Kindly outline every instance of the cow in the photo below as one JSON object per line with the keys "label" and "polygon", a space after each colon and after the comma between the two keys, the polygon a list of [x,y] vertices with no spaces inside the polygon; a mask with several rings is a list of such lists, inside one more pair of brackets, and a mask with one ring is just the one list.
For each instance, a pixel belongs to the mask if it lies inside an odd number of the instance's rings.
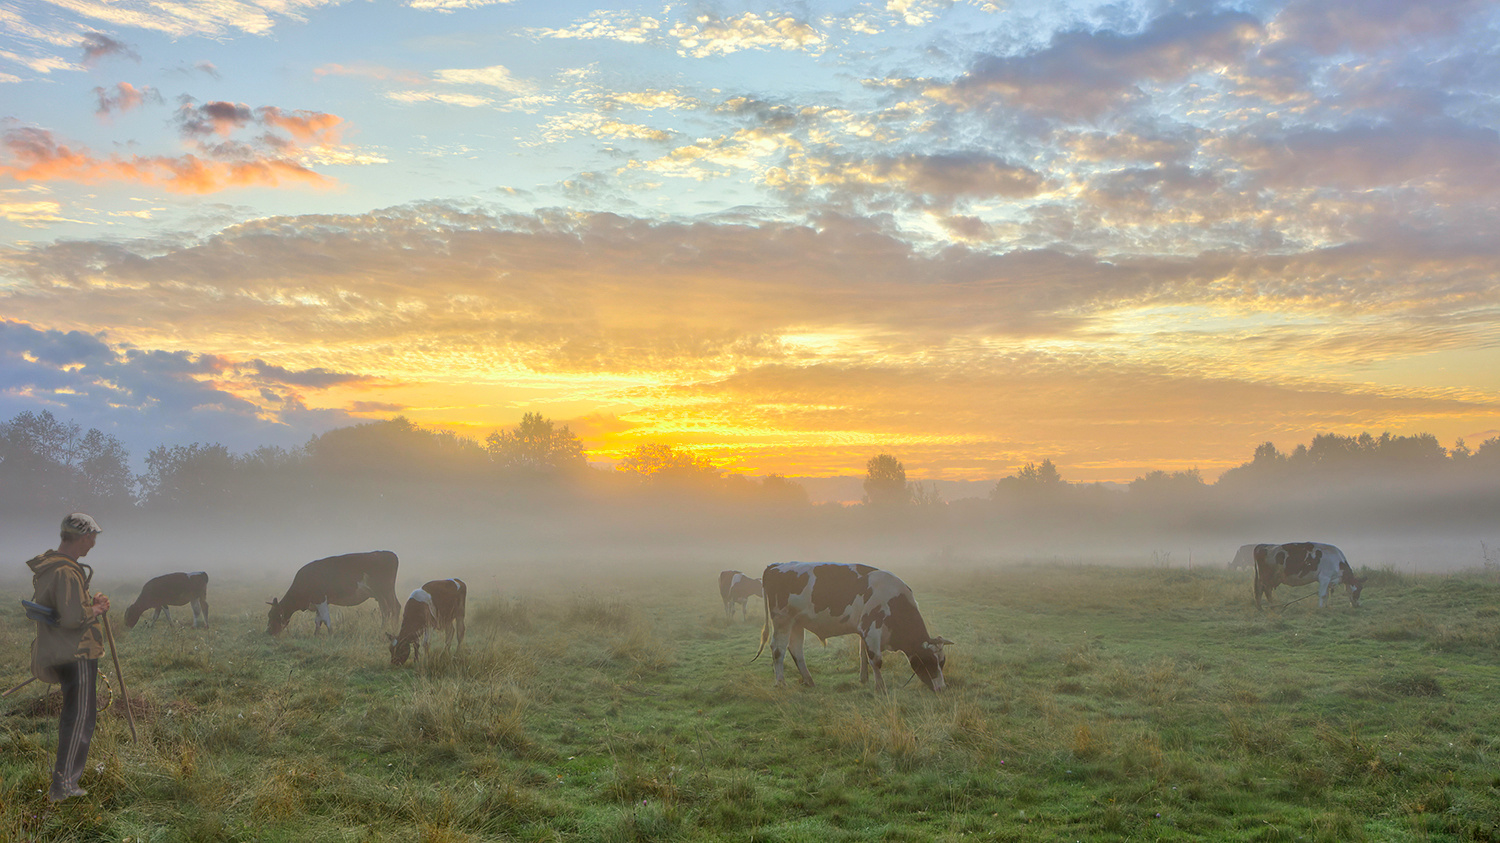
{"label": "cow", "polygon": [[465,620],[467,588],[463,580],[455,579],[431,580],[411,593],[405,607],[398,635],[386,634],[390,644],[391,664],[398,666],[417,656],[424,647],[430,656],[430,635],[433,628],[441,628],[445,633],[445,652],[451,644],[456,630],[458,647],[461,651],[465,630]]}
{"label": "cow", "polygon": [[267,633],[274,636],[280,634],[294,613],[304,610],[317,610],[314,635],[322,625],[331,633],[330,605],[355,606],[372,597],[378,601],[384,622],[388,624],[399,615],[400,605],[394,588],[399,561],[395,553],[388,551],[375,551],[327,557],[310,562],[299,569],[284,597],[269,601]]}
{"label": "cow", "polygon": [[1309,542],[1255,545],[1255,599],[1258,610],[1262,605],[1262,596],[1272,601],[1274,589],[1281,584],[1296,586],[1318,581],[1319,608],[1325,607],[1330,586],[1343,583],[1349,591],[1352,606],[1359,607],[1364,578],[1357,578],[1341,550],[1331,544]]}
{"label": "cow", "polygon": [[127,628],[133,628],[146,610],[155,609],[152,621],[153,626],[165,611],[169,625],[171,621],[169,606],[190,605],[194,617],[193,628],[208,627],[208,603],[206,595],[209,576],[204,572],[177,572],[154,577],[146,582],[134,603],[126,609],[125,622]]}
{"label": "cow", "polygon": [[954,643],[944,638],[930,636],[909,587],[893,574],[873,567],[857,564],[787,562],[767,566],[762,577],[766,618],[756,659],[771,640],[776,684],[784,686],[784,657],[789,651],[806,686],[814,685],[803,655],[803,630],[810,631],[822,640],[851,633],[861,637],[861,684],[867,683],[869,670],[873,668],[876,692],[884,692],[882,651],[899,650],[906,655],[914,671],[935,693],[944,690],[944,646]]}
{"label": "cow", "polygon": [[727,620],[732,620],[732,607],[737,602],[742,610],[742,619],[748,619],[747,605],[749,598],[753,596],[765,598],[761,580],[748,577],[736,570],[721,571],[719,578],[719,588]]}
{"label": "cow", "polygon": [[1247,544],[1241,546],[1227,566],[1229,570],[1250,569],[1255,569],[1255,548],[1267,546],[1262,544]]}

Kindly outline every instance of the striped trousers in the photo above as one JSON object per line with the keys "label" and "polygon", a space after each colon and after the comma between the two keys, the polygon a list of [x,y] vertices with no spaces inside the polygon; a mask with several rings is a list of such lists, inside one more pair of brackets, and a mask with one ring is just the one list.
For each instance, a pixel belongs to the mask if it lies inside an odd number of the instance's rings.
{"label": "striped trousers", "polygon": [[53,793],[63,793],[76,787],[85,767],[90,744],[96,721],[96,687],[98,672],[98,659],[80,659],[56,667],[61,679],[63,705],[59,723],[59,742],[52,784]]}

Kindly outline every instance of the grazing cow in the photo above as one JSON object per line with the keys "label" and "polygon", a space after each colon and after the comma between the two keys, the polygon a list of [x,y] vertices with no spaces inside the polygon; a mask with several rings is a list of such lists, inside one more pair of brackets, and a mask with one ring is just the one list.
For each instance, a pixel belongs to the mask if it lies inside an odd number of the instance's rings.
{"label": "grazing cow", "polygon": [[303,610],[317,610],[314,635],[322,625],[331,633],[330,605],[355,606],[374,596],[379,603],[384,623],[388,623],[399,616],[400,605],[395,590],[398,562],[397,555],[388,550],[334,556],[312,561],[298,570],[284,598],[269,600],[268,634],[277,635],[283,630],[294,613]]}
{"label": "grazing cow", "polygon": [[390,643],[391,665],[402,665],[425,648],[430,658],[430,635],[433,628],[441,628],[445,633],[445,652],[452,643],[456,627],[458,647],[461,651],[464,635],[467,588],[463,580],[455,579],[430,581],[412,592],[405,606],[399,635],[386,635]]}
{"label": "grazing cow", "polygon": [[1255,548],[1268,546],[1263,544],[1247,544],[1241,546],[1228,566],[1228,570],[1255,569]]}
{"label": "grazing cow", "polygon": [[737,602],[742,610],[742,619],[747,619],[747,609],[748,599],[753,596],[765,598],[761,580],[748,577],[736,570],[725,570],[719,576],[719,588],[727,619],[732,621],[732,607]]}
{"label": "grazing cow", "polygon": [[170,625],[170,606],[190,605],[194,616],[193,628],[203,627],[208,628],[208,603],[206,595],[208,576],[205,572],[177,572],[162,575],[148,580],[144,585],[136,601],[126,609],[125,622],[127,628],[133,628],[146,610],[155,609],[152,621],[153,627],[164,611]]}
{"label": "grazing cow", "polygon": [[810,631],[826,643],[827,638],[850,634],[861,636],[861,684],[868,682],[868,671],[873,668],[877,692],[886,690],[881,673],[883,651],[898,650],[905,653],[915,673],[937,693],[943,690],[944,645],[954,643],[944,638],[930,636],[909,587],[892,573],[865,565],[791,562],[768,565],[762,577],[766,618],[756,659],[771,639],[776,685],[784,685],[784,655],[790,652],[805,685],[814,685],[803,655],[803,630]]}
{"label": "grazing cow", "polygon": [[1255,545],[1255,596],[1257,608],[1261,608],[1263,595],[1269,602],[1277,585],[1285,584],[1295,586],[1318,581],[1319,607],[1326,607],[1329,588],[1342,582],[1348,589],[1352,605],[1358,608],[1364,579],[1355,576],[1343,553],[1335,546],[1323,543],[1304,542],[1284,544]]}

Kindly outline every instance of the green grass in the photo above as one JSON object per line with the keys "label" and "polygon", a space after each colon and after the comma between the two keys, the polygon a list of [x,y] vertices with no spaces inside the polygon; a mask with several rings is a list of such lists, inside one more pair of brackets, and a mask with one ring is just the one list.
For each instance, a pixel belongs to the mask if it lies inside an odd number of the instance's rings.
{"label": "green grass", "polygon": [[[817,687],[773,689],[768,655],[752,665],[761,624],[723,621],[712,564],[693,574],[622,576],[586,591],[552,587],[471,596],[464,654],[392,669],[373,605],[335,612],[336,634],[314,637],[306,613],[277,641],[264,636],[263,587],[216,587],[213,630],[162,626],[117,632],[141,740],[133,745],[118,702],[102,716],[83,783],[91,795],[53,807],[44,801],[57,724],[35,684],[5,700],[0,712],[0,839],[134,841],[1048,841],[1066,840],[1449,841],[1500,840],[1500,584],[1482,576],[1373,575],[1360,611],[1342,599],[1319,611],[1314,599],[1258,614],[1246,572],[1069,565],[898,571],[914,588],[933,633],[951,638],[945,695],[930,694],[891,653],[884,698],[859,685],[857,653],[849,637],[807,650]],[[0,608],[0,647],[14,655],[6,687],[22,679],[30,633],[14,594]],[[1282,602],[1309,590],[1281,588]]]}

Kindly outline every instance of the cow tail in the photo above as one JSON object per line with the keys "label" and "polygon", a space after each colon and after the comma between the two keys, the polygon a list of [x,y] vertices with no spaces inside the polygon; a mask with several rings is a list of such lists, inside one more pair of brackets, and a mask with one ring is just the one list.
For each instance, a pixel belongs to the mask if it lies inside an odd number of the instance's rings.
{"label": "cow tail", "polygon": [[769,614],[769,601],[763,593],[763,608],[765,616],[765,622],[761,634],[760,641],[760,645],[756,655],[751,661],[752,663],[760,657],[770,637],[770,632],[771,626]]}

